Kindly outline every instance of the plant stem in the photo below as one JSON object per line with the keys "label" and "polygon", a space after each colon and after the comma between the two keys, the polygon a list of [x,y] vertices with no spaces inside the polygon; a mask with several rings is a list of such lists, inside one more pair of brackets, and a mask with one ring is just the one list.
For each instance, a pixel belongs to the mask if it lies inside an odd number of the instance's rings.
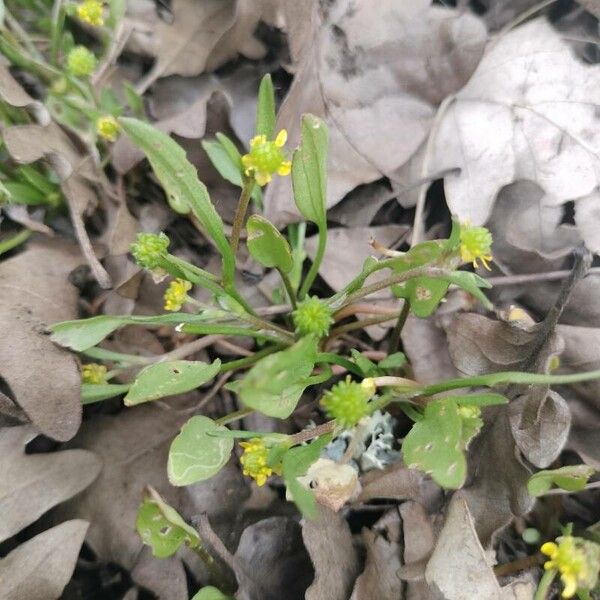
{"label": "plant stem", "polygon": [[243,184],[232,226],[230,241],[230,245],[233,255],[235,256],[238,248],[241,231],[243,227],[252,191],[255,184],[253,179],[248,179],[244,178]]}
{"label": "plant stem", "polygon": [[293,333],[271,322],[250,314],[238,314],[237,317],[242,320],[252,325],[260,330],[265,329],[278,333],[284,343],[294,343],[295,339]]}
{"label": "plant stem", "polygon": [[214,581],[220,589],[230,589],[229,583],[219,567],[211,553],[201,544],[191,548],[198,557],[204,562]]}
{"label": "plant stem", "polygon": [[279,269],[278,270],[280,275],[288,296],[293,310],[297,309],[297,303],[295,291],[287,274]]}
{"label": "plant stem", "polygon": [[548,594],[553,581],[556,575],[556,570],[552,569],[551,570],[545,571],[539,583],[533,600],[546,600]]}
{"label": "plant stem", "polygon": [[322,352],[317,355],[317,363],[321,363],[334,364],[338,365],[344,368],[348,371],[358,376],[358,377],[362,377],[363,375],[362,371],[358,368],[356,364],[352,362],[348,359],[334,353]]}
{"label": "plant stem", "polygon": [[335,419],[327,422],[310,429],[303,430],[289,437],[289,440],[292,445],[297,445],[329,433],[333,432],[336,424]]}
{"label": "plant stem", "polygon": [[392,320],[400,316],[397,312],[394,314],[383,315],[373,317],[366,319],[354,321],[340,326],[333,329],[329,336],[329,340],[344,333],[367,327],[373,325],[381,324]]}
{"label": "plant stem", "polygon": [[244,408],[224,416],[214,422],[219,425],[225,425],[230,423],[241,419],[253,413],[255,410],[248,408]]}
{"label": "plant stem", "polygon": [[398,351],[401,337],[401,333],[405,324],[410,311],[410,303],[408,299],[405,299],[403,306],[395,326],[388,340],[388,354],[392,354]]}
{"label": "plant stem", "polygon": [[65,18],[65,12],[63,8],[63,0],[54,0],[52,12],[51,37],[50,44],[50,64],[57,66],[58,54]]}
{"label": "plant stem", "polygon": [[26,229],[20,230],[20,232],[13,236],[0,242],[0,255],[1,255],[16,247],[27,240],[32,234],[31,230]]}
{"label": "plant stem", "polygon": [[319,225],[318,237],[318,245],[316,254],[309,271],[303,283],[299,292],[298,297],[301,301],[304,298],[310,289],[319,271],[326,247],[327,239],[327,228],[326,224]]}

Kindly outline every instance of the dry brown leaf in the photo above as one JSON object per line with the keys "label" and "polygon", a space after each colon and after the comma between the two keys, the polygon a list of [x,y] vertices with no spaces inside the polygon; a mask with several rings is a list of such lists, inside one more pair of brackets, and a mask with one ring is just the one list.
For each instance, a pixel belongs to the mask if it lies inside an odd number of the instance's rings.
{"label": "dry brown leaf", "polygon": [[362,490],[357,500],[359,502],[367,502],[373,499],[391,499],[398,500],[415,499],[419,497],[421,493],[421,485],[424,478],[423,474],[416,470],[407,468],[404,464],[399,462],[389,466],[384,471],[373,470],[362,476],[361,480]]}
{"label": "dry brown leaf", "polygon": [[0,561],[0,580],[2,584],[2,600],[54,600],[59,598],[72,575],[76,561],[89,524],[84,520],[72,520],[61,524],[36,536],[19,546]]}
{"label": "dry brown leaf", "polygon": [[359,572],[359,562],[352,541],[352,537],[348,524],[339,514],[320,506],[318,519],[305,521],[302,530],[302,535],[315,569],[315,579],[306,592],[306,600],[347,600],[351,593],[354,582]]}
{"label": "dry brown leaf", "polygon": [[375,598],[400,600],[403,596],[403,584],[397,575],[401,565],[402,526],[397,510],[391,510],[382,516],[375,524],[372,529],[363,528],[362,534],[366,550],[366,562],[364,570],[357,579],[350,600],[371,600]]}
{"label": "dry brown leaf", "polygon": [[54,345],[45,333],[45,328],[52,323],[77,317],[77,289],[68,282],[69,273],[82,262],[77,247],[59,240],[45,239],[32,242],[24,252],[0,264],[0,329],[3,339],[11,341],[0,345],[0,374],[11,389],[16,401],[39,431],[52,438],[63,441],[72,438],[78,430],[81,421],[80,374],[77,362],[72,354]]}
{"label": "dry brown leaf", "polygon": [[35,114],[37,119],[40,123],[47,124],[50,118],[47,110],[42,103],[32,98],[13,77],[9,69],[9,62],[4,56],[0,56],[0,98],[8,104],[15,107],[31,109]]}
{"label": "dry brown leaf", "polygon": [[0,542],[4,541],[38,519],[51,508],[77,494],[90,485],[99,473],[101,464],[93,453],[83,450],[73,450],[51,453],[25,454],[25,444],[37,435],[29,425],[24,427],[4,428],[0,437],[0,459],[2,475],[0,482],[0,512],[2,516],[0,523]]}
{"label": "dry brown leaf", "polygon": [[[407,161],[426,137],[437,106],[444,97],[459,90],[469,78],[481,56],[486,38],[485,27],[478,18],[470,14],[430,5],[429,0],[399,3],[394,0],[381,0],[377,2],[341,0],[326,4],[313,1],[304,3],[311,6],[295,7],[295,0],[289,0],[285,6],[291,19],[301,18],[301,24],[293,23],[290,30],[292,55],[299,58],[293,83],[279,113],[278,126],[288,130],[291,147],[299,142],[300,114],[309,112],[326,119],[330,136],[327,205],[331,207],[353,188],[392,173]],[[276,223],[289,222],[297,213],[292,201],[290,179],[278,178],[270,185],[265,197],[266,215]]]}

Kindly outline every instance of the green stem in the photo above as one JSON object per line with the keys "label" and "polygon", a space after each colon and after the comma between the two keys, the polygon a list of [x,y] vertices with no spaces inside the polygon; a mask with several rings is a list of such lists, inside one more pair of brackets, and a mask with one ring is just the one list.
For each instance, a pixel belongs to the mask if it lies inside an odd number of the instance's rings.
{"label": "green stem", "polygon": [[220,368],[219,373],[223,373],[234,370],[241,369],[251,366],[264,357],[280,350],[283,347],[275,345],[257,352],[251,356],[223,363]]}
{"label": "green stem", "polygon": [[318,237],[319,235],[317,251],[309,271],[303,283],[299,292],[298,297],[301,301],[309,291],[319,271],[326,247],[327,239],[327,227],[325,223],[319,226]]}
{"label": "green stem", "polygon": [[286,339],[282,341],[281,336],[270,335],[262,331],[258,331],[240,326],[213,324],[187,324],[180,328],[182,332],[200,335],[210,335],[243,336],[269,340],[279,344],[284,343],[289,346],[292,342]]}
{"label": "green stem", "polygon": [[232,226],[232,230],[230,240],[230,245],[233,255],[236,255],[238,248],[241,231],[243,227],[253,187],[255,184],[253,179],[244,179],[242,188]]}
{"label": "green stem", "polygon": [[554,579],[558,571],[552,569],[544,572],[544,573],[539,583],[533,600],[546,600],[551,586]]}
{"label": "green stem", "polygon": [[156,357],[146,357],[116,352],[97,347],[93,347],[82,351],[80,353],[91,358],[99,360],[113,361],[118,363],[146,365],[152,362],[154,362]]}
{"label": "green stem", "polygon": [[600,369],[587,372],[567,375],[553,375],[535,374],[519,372],[500,372],[486,375],[463,378],[453,379],[430,385],[420,389],[415,390],[415,395],[423,395],[427,396],[454,389],[460,389],[466,387],[475,387],[482,386],[491,387],[502,384],[547,385],[575,383],[597,379],[600,379]]}
{"label": "green stem", "polygon": [[57,67],[58,55],[65,19],[65,13],[62,0],[55,0],[54,3],[52,13],[51,38],[50,45],[50,64]]}
{"label": "green stem", "polygon": [[0,255],[1,255],[16,247],[27,240],[32,234],[31,230],[23,229],[17,234],[11,237],[0,242]]}
{"label": "green stem", "polygon": [[294,311],[297,307],[296,295],[290,280],[287,274],[278,268],[278,271],[281,278],[285,288],[291,304]]}
{"label": "green stem", "polygon": [[287,344],[294,343],[295,339],[293,333],[271,322],[250,314],[240,314],[236,317],[252,325],[260,330],[265,329],[270,330],[278,334],[282,341]]}
{"label": "green stem", "polygon": [[214,422],[219,425],[226,425],[232,422],[242,419],[247,416],[253,413],[255,409],[244,408],[224,416]]}
{"label": "green stem", "polygon": [[408,299],[405,299],[403,306],[393,331],[388,341],[388,354],[392,354],[398,351],[401,337],[401,333],[405,324],[410,311],[410,303]]}
{"label": "green stem", "polygon": [[325,352],[321,352],[323,353],[318,353],[316,362],[319,363],[335,364],[340,366],[344,368],[348,371],[362,378],[363,374],[361,370],[357,367],[357,365],[346,358],[333,353]]}

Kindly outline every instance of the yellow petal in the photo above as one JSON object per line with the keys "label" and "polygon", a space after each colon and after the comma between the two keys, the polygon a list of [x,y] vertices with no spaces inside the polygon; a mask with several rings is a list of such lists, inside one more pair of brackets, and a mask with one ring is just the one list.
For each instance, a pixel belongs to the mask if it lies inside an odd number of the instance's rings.
{"label": "yellow petal", "polygon": [[562,575],[561,579],[564,585],[564,589],[562,593],[562,598],[570,598],[574,596],[577,590],[577,578],[573,575]]}
{"label": "yellow petal", "polygon": [[558,547],[556,543],[552,542],[546,542],[541,546],[540,551],[544,554],[548,556],[552,556],[558,549]]}
{"label": "yellow petal", "polygon": [[242,156],[241,160],[244,167],[249,168],[251,165],[252,167],[252,158],[250,154],[246,154]]}
{"label": "yellow petal", "polygon": [[268,173],[260,172],[256,172],[255,175],[255,181],[256,181],[258,185],[263,186],[270,182],[272,178],[270,174]]}
{"label": "yellow petal", "polygon": [[283,161],[279,167],[277,171],[278,175],[282,176],[286,176],[290,174],[291,170],[291,162],[289,161]]}
{"label": "yellow petal", "polygon": [[257,146],[257,145],[264,144],[266,141],[266,136],[264,135],[256,135],[258,136],[253,137],[250,142],[250,147],[253,148]]}
{"label": "yellow petal", "polygon": [[275,145],[279,147],[283,147],[287,140],[287,131],[283,128],[278,134],[275,140]]}

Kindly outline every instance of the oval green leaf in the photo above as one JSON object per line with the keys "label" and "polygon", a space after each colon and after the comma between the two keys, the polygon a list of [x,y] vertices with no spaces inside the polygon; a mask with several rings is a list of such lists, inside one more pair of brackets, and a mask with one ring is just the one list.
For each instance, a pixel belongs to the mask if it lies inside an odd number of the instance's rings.
{"label": "oval green leaf", "polygon": [[529,494],[534,497],[541,496],[550,490],[553,485],[564,490],[573,492],[580,491],[584,489],[590,477],[595,473],[595,469],[587,465],[581,465],[567,466],[552,470],[544,470],[534,474],[529,480],[527,486]]}
{"label": "oval green leaf", "polygon": [[248,250],[254,259],[264,266],[270,268],[276,268],[285,273],[289,273],[293,266],[293,262],[290,245],[285,238],[277,229],[273,224],[263,217],[258,215],[253,215],[248,219],[246,227],[248,233],[247,244]]}

